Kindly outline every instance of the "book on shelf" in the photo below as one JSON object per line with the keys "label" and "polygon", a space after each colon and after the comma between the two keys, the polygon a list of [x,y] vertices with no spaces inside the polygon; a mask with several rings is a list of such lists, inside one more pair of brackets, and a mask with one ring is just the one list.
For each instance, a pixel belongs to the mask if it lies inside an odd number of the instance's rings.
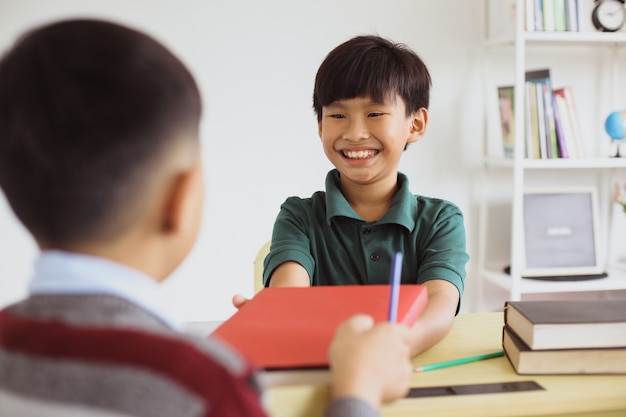
{"label": "book on shelf", "polygon": [[580,27],[579,17],[580,13],[579,8],[579,0],[525,0],[525,28],[527,32],[540,32],[544,31],[548,32],[579,31]]}
{"label": "book on shelf", "polygon": [[567,0],[553,0],[553,6],[554,30],[557,32],[563,32],[567,30],[567,25],[566,21],[567,19],[565,2]]}
{"label": "book on shelf", "polygon": [[540,300],[506,301],[504,309],[504,323],[532,350],[548,349],[606,348],[615,347],[626,347],[626,298],[620,299],[572,300]]}
{"label": "book on shelf", "polygon": [[540,139],[537,98],[536,93],[536,87],[534,83],[526,82],[526,99],[525,101],[526,105],[525,112],[528,116],[526,118],[526,131],[527,153],[527,157],[530,159],[541,159]]}
{"label": "book on shelf", "polygon": [[574,32],[579,31],[580,26],[579,19],[580,13],[578,5],[578,0],[565,0],[566,24],[566,31],[572,31]]}
{"label": "book on shelf", "polygon": [[508,359],[515,370],[519,374],[626,374],[626,347],[600,348],[549,349],[538,350],[529,348],[507,325],[503,327],[502,345]]}
{"label": "book on shelf", "polygon": [[[578,119],[572,86],[553,88],[549,69],[540,69],[525,72],[525,126],[526,158],[533,159],[582,158],[583,154]],[[501,90],[504,87],[499,87],[499,97],[503,96]],[[502,108],[500,113],[502,122]]]}
{"label": "book on shelf", "polygon": [[548,158],[560,158],[557,140],[554,113],[554,106],[552,88],[549,83],[542,84],[543,92],[543,97],[545,116],[544,123],[545,121],[545,129],[547,153]]}
{"label": "book on shelf", "polygon": [[514,86],[502,86],[498,88],[498,96],[499,108],[500,122],[503,150],[505,157],[509,158],[513,157],[514,147],[515,128],[514,111]]}
{"label": "book on shelf", "polygon": [[573,89],[570,85],[552,90],[556,100],[559,100],[560,109],[559,115],[565,118],[564,124],[566,124],[567,128],[565,132],[565,142],[571,158],[581,158],[585,155],[582,149],[581,137],[578,114],[576,108],[573,92]]}
{"label": "book on shelf", "polygon": [[[558,101],[558,97],[553,93],[553,107],[555,128],[555,132],[557,141],[558,149],[558,153],[560,158],[570,158],[568,148],[565,141],[565,128],[569,128],[569,115],[566,109],[560,110],[561,105]],[[561,116],[561,111],[563,111],[565,115]],[[563,117],[567,118],[564,121]],[[563,126],[565,122],[567,125]]]}
{"label": "book on shelf", "polygon": [[533,2],[534,8],[533,6],[533,11],[534,15],[533,20],[535,23],[535,31],[544,31],[544,26],[543,9],[542,0],[525,0]]}
{"label": "book on shelf", "polygon": [[[259,368],[270,370],[317,369],[328,367],[328,349],[337,327],[344,320],[357,313],[369,314],[377,322],[388,320],[388,314],[390,289],[390,285],[352,285],[350,286],[329,286],[274,288],[265,288],[257,294],[214,331],[212,336],[220,338],[248,357]],[[427,303],[428,298],[426,286],[416,284],[404,284],[400,286],[398,307],[397,322],[410,326],[416,321]]]}
{"label": "book on shelf", "polygon": [[554,119],[553,100],[552,89],[549,69],[542,69],[526,72],[525,79],[530,92],[527,111],[531,112],[531,123],[530,127],[532,134],[528,136],[533,142],[533,154],[534,159],[550,159],[559,157]]}
{"label": "book on shelf", "polygon": [[544,31],[551,32],[555,31],[555,23],[554,4],[555,0],[542,0],[542,4],[543,22]]}

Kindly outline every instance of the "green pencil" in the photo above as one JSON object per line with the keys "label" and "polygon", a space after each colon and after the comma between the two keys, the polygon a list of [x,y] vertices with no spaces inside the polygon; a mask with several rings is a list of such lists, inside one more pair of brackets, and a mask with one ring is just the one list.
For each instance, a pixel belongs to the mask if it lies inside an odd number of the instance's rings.
{"label": "green pencil", "polygon": [[499,357],[504,355],[504,350],[495,352],[484,354],[453,360],[431,364],[424,365],[414,368],[414,372],[423,372],[441,368],[459,365],[491,358]]}

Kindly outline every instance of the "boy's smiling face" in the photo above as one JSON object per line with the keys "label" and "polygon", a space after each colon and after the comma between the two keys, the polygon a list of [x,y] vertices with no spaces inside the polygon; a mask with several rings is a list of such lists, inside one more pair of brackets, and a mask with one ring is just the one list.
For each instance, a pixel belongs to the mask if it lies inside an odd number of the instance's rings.
{"label": "boy's smiling face", "polygon": [[426,109],[421,109],[407,117],[405,103],[401,97],[396,96],[395,100],[389,99],[382,103],[375,102],[368,97],[361,97],[336,101],[322,108],[322,117],[318,124],[319,133],[326,156],[340,173],[342,184],[347,181],[362,185],[373,183],[383,180],[396,181],[399,162],[401,156],[407,144],[418,141],[424,134],[428,116]]}

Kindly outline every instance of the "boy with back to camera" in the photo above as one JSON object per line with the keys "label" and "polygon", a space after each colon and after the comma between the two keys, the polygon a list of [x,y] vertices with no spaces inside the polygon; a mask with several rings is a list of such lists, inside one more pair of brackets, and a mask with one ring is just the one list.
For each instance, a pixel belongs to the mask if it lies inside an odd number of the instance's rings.
{"label": "boy with back to camera", "polygon": [[[273,287],[286,286],[375,284],[388,283],[393,255],[397,250],[404,253],[401,283],[425,284],[429,295],[428,305],[411,330],[411,352],[415,355],[431,347],[447,334],[459,309],[464,286],[465,266],[469,258],[465,249],[465,234],[462,212],[448,201],[411,194],[406,176],[398,172],[400,157],[408,145],[421,139],[426,131],[431,80],[426,65],[409,47],[375,36],[357,36],[332,50],[320,66],[315,79],[313,106],[317,115],[319,134],[325,154],[335,168],[326,176],[326,192],[316,192],[309,198],[290,197],[283,204],[274,225],[270,251],[264,262],[264,285]],[[246,300],[238,295],[232,300],[236,307],[242,305]]]}
{"label": "boy with back to camera", "polygon": [[[0,311],[0,416],[194,417],[198,416],[251,417],[264,415],[252,364],[218,340],[194,338],[181,332],[178,324],[163,310],[160,284],[186,257],[198,234],[203,202],[203,183],[199,136],[201,102],[197,85],[186,67],[164,47],[143,33],[114,24],[95,20],[72,20],[46,25],[22,36],[0,62],[0,184],[13,210],[41,248],[27,298]],[[407,329],[387,323],[374,326],[370,317],[356,315],[340,326],[329,352],[333,398],[327,416],[376,416],[378,405],[406,394],[411,371]]]}

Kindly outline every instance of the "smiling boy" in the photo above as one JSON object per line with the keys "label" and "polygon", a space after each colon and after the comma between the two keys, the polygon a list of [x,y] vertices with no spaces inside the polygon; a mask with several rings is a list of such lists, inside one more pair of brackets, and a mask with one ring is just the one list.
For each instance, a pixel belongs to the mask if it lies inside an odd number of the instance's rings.
{"label": "smiling boy", "polygon": [[464,286],[465,266],[469,258],[465,248],[466,241],[462,212],[448,201],[411,194],[406,176],[398,172],[400,158],[407,145],[419,141],[426,132],[431,78],[423,61],[410,49],[377,36],[357,36],[332,50],[319,68],[315,81],[313,104],[318,120],[319,134],[326,156],[336,168],[327,174],[325,192],[316,192],[309,198],[290,197],[283,204],[274,226],[270,252],[264,263],[264,285],[269,286],[379,284],[388,283],[391,262],[394,252],[404,252],[402,283],[418,283],[427,286],[430,302],[411,332],[411,351],[414,356],[435,344],[447,334],[459,309]]}

